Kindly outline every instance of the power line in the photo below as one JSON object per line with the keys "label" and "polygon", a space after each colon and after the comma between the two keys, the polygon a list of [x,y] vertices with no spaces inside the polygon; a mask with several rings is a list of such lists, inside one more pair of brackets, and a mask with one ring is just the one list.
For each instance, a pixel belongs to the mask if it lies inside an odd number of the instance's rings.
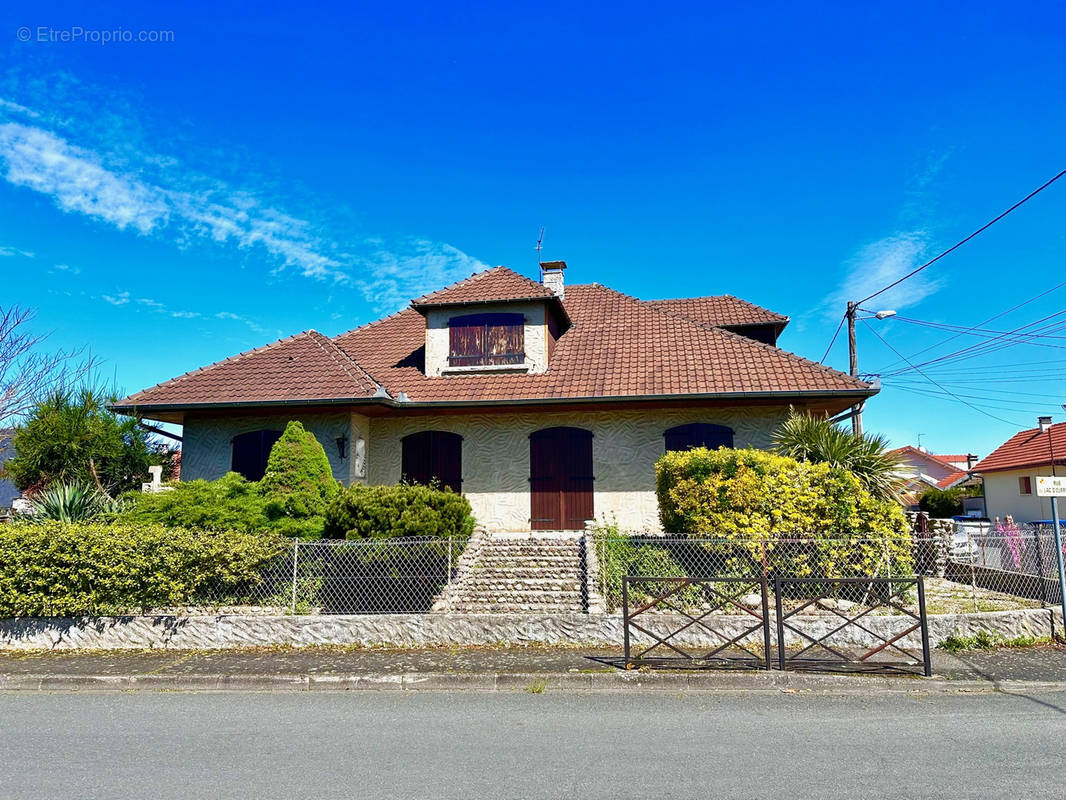
{"label": "power line", "polygon": [[[992,414],[959,397],[948,390],[932,378],[925,374],[917,367],[912,364],[911,365],[917,372],[942,391],[974,410],[998,421],[1016,426],[1018,424]],[[880,341],[900,358],[910,364],[911,362],[882,337],[864,318],[862,322]]]}
{"label": "power line", "polygon": [[[1065,286],[1066,280],[1029,298],[1005,310],[977,323],[972,327],[977,328],[988,323],[1005,316]],[[926,347],[912,354],[912,358],[941,346],[962,336],[965,332],[959,332],[940,341]],[[886,371],[893,368],[901,360],[897,360],[882,370]]]}
{"label": "power line", "polygon": [[969,235],[935,257],[890,284],[857,302],[858,306],[898,285],[908,279],[919,273],[960,247],[1005,217],[1061,178],[1066,174],[1066,170],[1063,170],[1002,213],[979,228]]}
{"label": "power line", "polygon": [[847,318],[846,312],[841,318],[828,346],[819,363],[824,363],[830,352],[841,330],[844,323]]}
{"label": "power line", "polygon": [[[1028,328],[1043,324],[1044,328],[1038,328],[1037,331],[1045,330],[1049,328],[1058,329],[1064,322],[1049,323],[1048,321],[1066,314],[1066,309],[1051,314],[989,339],[921,363],[917,366],[927,366],[948,361],[955,363],[1009,347],[1020,342],[1003,341],[1004,337],[1019,335]],[[909,369],[900,369],[890,372],[882,372],[886,375],[899,374],[918,368],[911,361],[900,356],[909,365]],[[1031,343],[1046,347],[1059,347],[1054,345]]]}

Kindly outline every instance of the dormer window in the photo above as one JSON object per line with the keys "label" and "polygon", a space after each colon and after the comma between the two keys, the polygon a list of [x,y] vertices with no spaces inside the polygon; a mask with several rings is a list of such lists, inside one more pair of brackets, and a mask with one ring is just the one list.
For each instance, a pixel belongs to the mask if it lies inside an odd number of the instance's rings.
{"label": "dormer window", "polygon": [[523,364],[525,360],[524,338],[525,316],[519,313],[484,313],[452,317],[449,321],[449,331],[450,343],[448,363],[451,367],[508,365]]}

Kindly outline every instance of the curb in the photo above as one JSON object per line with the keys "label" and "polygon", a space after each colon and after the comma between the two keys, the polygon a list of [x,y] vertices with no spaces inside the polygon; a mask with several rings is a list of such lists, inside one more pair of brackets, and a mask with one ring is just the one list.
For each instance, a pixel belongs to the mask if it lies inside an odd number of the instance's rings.
{"label": "curb", "polygon": [[657,672],[617,672],[609,673],[436,673],[312,674],[165,675],[0,674],[0,692],[95,692],[118,691],[226,692],[361,691],[458,691],[543,693],[548,692],[604,693],[617,692],[661,692],[800,693],[836,695],[1053,692],[1066,691],[1066,682],[966,680],[951,680],[936,676],[932,678],[858,675],[834,676],[793,673],[748,673],[724,672],[692,674]]}

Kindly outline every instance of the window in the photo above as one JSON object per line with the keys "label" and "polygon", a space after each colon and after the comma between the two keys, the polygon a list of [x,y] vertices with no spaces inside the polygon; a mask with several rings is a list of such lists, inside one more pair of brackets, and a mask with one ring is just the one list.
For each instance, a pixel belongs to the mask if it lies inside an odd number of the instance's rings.
{"label": "window", "polygon": [[733,447],[734,439],[734,433],[732,429],[721,425],[706,423],[692,423],[668,429],[664,433],[666,451],[682,451],[700,447],[705,447],[712,450],[721,447]]}
{"label": "window", "polygon": [[406,482],[427,485],[437,481],[443,487],[450,488],[457,493],[462,491],[462,437],[457,434],[441,431],[422,431],[402,438],[402,477]]}
{"label": "window", "polygon": [[476,366],[521,364],[525,362],[524,345],[524,318],[522,314],[512,313],[496,313],[492,314],[477,314],[454,317],[449,321],[450,335],[449,366]]}
{"label": "window", "polygon": [[277,430],[258,430],[237,435],[232,440],[232,447],[231,470],[240,474],[251,481],[258,481],[264,476],[270,451],[273,445],[283,433]]}
{"label": "window", "polygon": [[1031,478],[1028,476],[1023,476],[1018,478],[1019,484],[1019,492],[1023,495],[1032,495],[1032,487]]}

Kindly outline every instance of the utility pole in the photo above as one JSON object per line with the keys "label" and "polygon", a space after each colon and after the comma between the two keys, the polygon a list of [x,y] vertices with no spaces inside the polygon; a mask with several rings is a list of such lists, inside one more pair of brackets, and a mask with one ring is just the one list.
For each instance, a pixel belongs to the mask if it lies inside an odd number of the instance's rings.
{"label": "utility pole", "polygon": [[[856,313],[858,309],[857,303],[848,300],[846,316],[848,333],[849,358],[850,376],[858,378],[858,369],[856,345]],[[861,401],[853,408],[852,417],[852,430],[854,435],[863,436],[862,417],[862,405]]]}

